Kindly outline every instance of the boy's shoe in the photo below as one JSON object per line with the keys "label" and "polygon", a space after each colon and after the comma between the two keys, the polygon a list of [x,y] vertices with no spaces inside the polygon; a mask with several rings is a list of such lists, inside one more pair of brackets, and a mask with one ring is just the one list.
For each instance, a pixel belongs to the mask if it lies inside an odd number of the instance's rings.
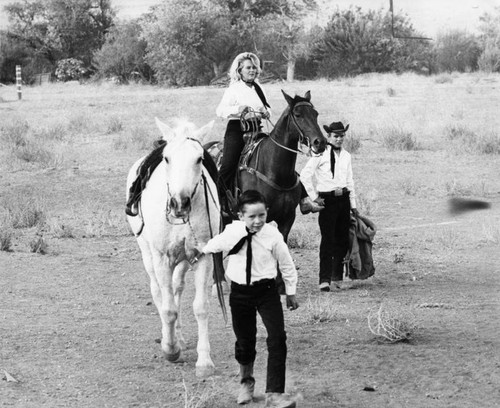
{"label": "boy's shoe", "polygon": [[296,400],[289,395],[284,393],[266,393],[266,401],[265,408],[296,408]]}
{"label": "boy's shoe", "polygon": [[319,286],[319,288],[321,292],[330,292],[330,284],[327,282],[321,282]]}
{"label": "boy's shoe", "polygon": [[302,214],[307,214],[311,212],[314,213],[318,212],[324,209],[325,207],[320,205],[315,202],[309,197],[304,197],[300,202],[300,210]]}

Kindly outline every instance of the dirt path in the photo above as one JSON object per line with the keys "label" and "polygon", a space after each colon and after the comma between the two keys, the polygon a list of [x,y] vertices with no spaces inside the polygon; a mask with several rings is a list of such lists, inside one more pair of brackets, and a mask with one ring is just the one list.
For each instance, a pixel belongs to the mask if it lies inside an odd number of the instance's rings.
{"label": "dirt path", "polygon": [[[184,407],[185,399],[211,393],[214,401],[207,406],[232,408],[237,387],[237,368],[233,358],[233,337],[230,327],[225,327],[214,298],[212,304],[211,339],[217,371],[214,377],[202,383],[194,378],[195,346],[195,327],[189,307],[192,290],[186,291],[186,328],[189,348],[184,355],[184,363],[171,365],[162,359],[159,346],[154,340],[159,337],[160,324],[155,308],[151,305],[147,279],[133,237],[58,240],[52,248],[52,254],[43,256],[20,252],[0,253],[0,286],[1,368],[17,379],[19,383],[0,381],[0,406],[31,407]],[[427,274],[435,265],[423,262],[417,272],[402,274],[380,259],[377,276],[369,281],[356,283],[353,288],[320,295],[316,291],[316,273],[306,273],[307,267],[316,263],[316,253],[309,250],[293,251],[301,276],[299,288],[302,307],[296,312],[286,312],[289,337],[288,390],[298,394],[302,407],[492,407],[500,405],[499,312],[499,282],[496,247],[483,247],[462,255],[455,265],[440,265],[438,273]],[[386,298],[413,306],[419,326],[413,342],[388,345],[377,343],[366,325],[367,311]],[[336,317],[324,323],[313,323],[307,304],[327,295],[335,299]],[[265,332],[260,326],[258,358],[257,393],[264,393]],[[260,407],[265,404],[258,400],[248,407]],[[376,391],[364,391],[365,386]]]}

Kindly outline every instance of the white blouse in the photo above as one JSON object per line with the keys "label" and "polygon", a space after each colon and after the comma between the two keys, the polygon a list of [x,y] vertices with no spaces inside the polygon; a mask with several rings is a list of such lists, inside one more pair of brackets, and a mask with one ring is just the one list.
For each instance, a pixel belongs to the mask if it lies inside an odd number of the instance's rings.
{"label": "white blouse", "polygon": [[[253,110],[258,111],[263,110],[264,106],[253,86],[249,87],[244,81],[238,81],[231,84],[225,91],[221,101],[216,109],[216,114],[218,117],[232,119],[239,119],[239,106],[250,106]],[[266,108],[270,115],[271,113],[270,108]],[[264,94],[265,96],[265,91],[263,89]]]}

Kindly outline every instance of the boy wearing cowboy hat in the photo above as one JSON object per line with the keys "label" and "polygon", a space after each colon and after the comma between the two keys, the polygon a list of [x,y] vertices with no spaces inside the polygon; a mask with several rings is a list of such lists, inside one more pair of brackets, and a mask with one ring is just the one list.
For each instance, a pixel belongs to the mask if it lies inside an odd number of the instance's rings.
{"label": "boy wearing cowboy hat", "polygon": [[350,125],[345,126],[340,122],[334,122],[323,126],[328,135],[328,146],[322,154],[311,157],[303,169],[300,175],[301,180],[310,198],[325,207],[319,214],[318,221],[321,234],[321,241],[319,254],[320,258],[319,285],[320,291],[329,292],[331,281],[338,282],[343,280],[343,260],[348,250],[349,242],[350,212],[357,216],[355,193],[350,153],[342,148],[346,131]]}

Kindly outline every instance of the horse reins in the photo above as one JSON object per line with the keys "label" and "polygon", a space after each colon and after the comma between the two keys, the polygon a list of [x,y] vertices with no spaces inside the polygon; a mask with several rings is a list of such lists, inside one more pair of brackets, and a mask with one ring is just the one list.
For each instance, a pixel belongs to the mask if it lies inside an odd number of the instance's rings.
{"label": "horse reins", "polygon": [[[299,143],[305,145],[311,149],[310,145],[304,141],[308,141],[302,130],[298,124],[294,114],[294,109],[299,106],[306,106],[310,107],[314,109],[314,107],[310,102],[304,101],[300,101],[290,110],[290,114],[288,118],[288,124],[291,116],[293,123],[299,134]],[[305,154],[300,150],[295,150],[283,145],[275,140],[270,133],[269,138],[278,146],[293,153],[298,154]]]}

